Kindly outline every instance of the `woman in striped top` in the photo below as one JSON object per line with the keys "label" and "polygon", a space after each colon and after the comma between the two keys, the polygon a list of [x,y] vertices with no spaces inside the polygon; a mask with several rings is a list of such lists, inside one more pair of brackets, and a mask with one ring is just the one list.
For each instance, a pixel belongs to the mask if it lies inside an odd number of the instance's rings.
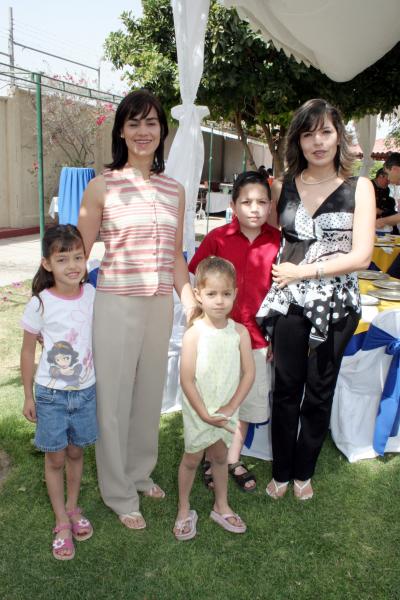
{"label": "woman in striped top", "polygon": [[105,246],[105,253],[99,271],[94,312],[94,357],[97,380],[99,439],[96,449],[96,456],[100,491],[104,502],[117,514],[124,525],[131,529],[142,529],[147,525],[139,510],[139,492],[154,498],[163,498],[166,494],[150,477],[157,460],[159,420],[173,314],[172,290],[174,286],[186,310],[191,310],[195,304],[182,251],[184,208],[184,191],[181,185],[164,174],[164,141],[168,133],[167,117],[157,98],[144,89],[129,93],[117,108],[112,135],[112,161],[102,174],[91,180],[84,194],[78,224],[88,256],[99,232]]}

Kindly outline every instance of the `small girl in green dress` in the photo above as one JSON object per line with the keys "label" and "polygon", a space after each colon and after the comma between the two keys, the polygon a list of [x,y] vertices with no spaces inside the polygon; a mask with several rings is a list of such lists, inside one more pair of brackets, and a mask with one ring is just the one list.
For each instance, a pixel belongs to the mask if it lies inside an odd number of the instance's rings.
{"label": "small girl in green dress", "polygon": [[245,533],[246,524],[229,506],[227,496],[228,467],[227,454],[237,423],[239,407],[252,386],[255,372],[249,333],[245,327],[228,318],[237,293],[235,269],[231,262],[218,257],[212,256],[201,261],[196,269],[194,293],[198,304],[183,337],[180,374],[181,385],[184,393],[182,412],[183,412],[185,451],[179,469],[179,505],[177,518],[173,531],[177,540],[191,540],[196,534],[197,512],[190,509],[189,497],[197,469],[206,448],[210,458],[214,482],[215,502],[209,517],[226,530],[235,533]]}

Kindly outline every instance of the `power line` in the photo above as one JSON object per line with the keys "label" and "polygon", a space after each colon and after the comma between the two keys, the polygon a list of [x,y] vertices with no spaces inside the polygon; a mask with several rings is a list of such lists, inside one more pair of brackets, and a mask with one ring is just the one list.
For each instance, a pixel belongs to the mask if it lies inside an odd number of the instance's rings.
{"label": "power line", "polygon": [[[26,30],[18,24],[14,28],[15,31],[21,39],[31,45],[34,45],[38,43],[41,46],[47,44],[57,48],[61,48],[61,51],[66,49],[70,52],[76,53],[78,47],[80,49],[87,55],[89,52],[92,56],[93,60],[99,60],[99,54],[97,54],[90,48],[81,44],[72,44],[64,40],[60,40],[60,38],[46,32],[39,31],[32,33]],[[33,44],[31,42],[33,39]]]}

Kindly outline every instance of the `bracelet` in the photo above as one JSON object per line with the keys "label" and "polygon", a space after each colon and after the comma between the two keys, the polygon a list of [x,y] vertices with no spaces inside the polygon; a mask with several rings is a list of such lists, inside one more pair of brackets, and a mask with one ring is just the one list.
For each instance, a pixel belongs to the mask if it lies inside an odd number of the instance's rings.
{"label": "bracelet", "polygon": [[324,278],[324,268],[323,264],[317,264],[316,273],[316,278],[320,280]]}

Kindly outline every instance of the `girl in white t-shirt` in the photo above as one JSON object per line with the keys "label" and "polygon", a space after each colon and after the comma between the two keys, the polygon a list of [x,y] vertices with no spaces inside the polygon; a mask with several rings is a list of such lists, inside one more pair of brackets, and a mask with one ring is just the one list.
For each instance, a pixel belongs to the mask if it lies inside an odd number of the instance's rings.
{"label": "girl in white t-shirt", "polygon": [[[95,442],[97,435],[95,381],[92,354],[92,318],[95,290],[90,284],[84,283],[86,276],[86,266],[84,246],[80,233],[74,225],[60,225],[46,230],[43,241],[43,255],[40,266],[32,282],[32,297],[25,309],[22,319],[24,334],[21,356],[21,370],[25,397],[23,413],[28,420],[36,423],[35,446],[45,453],[45,475],[49,497],[55,515],[56,525],[54,529],[53,556],[59,560],[71,560],[75,553],[73,539],[81,541],[89,539],[93,533],[92,525],[81,513],[81,509],[77,506],[83,467],[83,448]],[[35,349],[39,333],[43,340],[42,354],[35,374]],[[64,469],[66,474],[67,494],[64,498]]]}

